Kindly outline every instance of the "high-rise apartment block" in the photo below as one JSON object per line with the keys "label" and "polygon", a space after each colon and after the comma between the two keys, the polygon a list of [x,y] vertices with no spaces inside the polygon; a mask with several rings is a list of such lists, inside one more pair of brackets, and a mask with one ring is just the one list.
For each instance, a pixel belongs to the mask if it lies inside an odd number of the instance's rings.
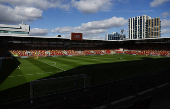
{"label": "high-rise apartment block", "polygon": [[161,22],[159,17],[155,18],[150,18],[152,17],[145,15],[141,15],[143,16],[140,16],[129,18],[129,39],[138,39],[153,38],[157,38],[161,37]]}

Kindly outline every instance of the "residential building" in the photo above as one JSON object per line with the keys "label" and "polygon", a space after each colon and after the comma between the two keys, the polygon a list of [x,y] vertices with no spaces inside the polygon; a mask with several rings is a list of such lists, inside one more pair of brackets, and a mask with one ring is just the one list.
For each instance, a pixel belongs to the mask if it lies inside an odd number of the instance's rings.
{"label": "residential building", "polygon": [[149,19],[147,19],[146,24],[146,34],[147,32],[146,36],[148,36],[145,38],[157,38],[161,37],[161,22],[159,17],[155,18]]}
{"label": "residential building", "polygon": [[106,34],[105,36],[105,40],[122,40],[126,38],[126,35],[124,34],[122,35],[117,32],[114,32],[110,34]]}
{"label": "residential building", "polygon": [[129,25],[128,23],[129,29],[129,39],[138,39],[153,38],[157,38],[161,37],[161,22],[159,17],[155,18],[150,18],[152,17],[145,15],[141,15],[143,16],[140,16],[129,18]]}

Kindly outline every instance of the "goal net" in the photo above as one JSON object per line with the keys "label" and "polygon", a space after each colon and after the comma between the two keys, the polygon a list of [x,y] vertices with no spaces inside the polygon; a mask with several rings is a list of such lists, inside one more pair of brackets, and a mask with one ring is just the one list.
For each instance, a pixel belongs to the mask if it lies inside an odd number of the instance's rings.
{"label": "goal net", "polygon": [[89,76],[84,75],[86,74],[81,74],[79,75],[75,75],[62,77],[54,78],[44,79],[32,81],[30,83],[30,92],[31,98],[36,97],[42,96],[55,93],[71,90],[77,88],[82,88],[90,85],[91,83],[91,77]]}

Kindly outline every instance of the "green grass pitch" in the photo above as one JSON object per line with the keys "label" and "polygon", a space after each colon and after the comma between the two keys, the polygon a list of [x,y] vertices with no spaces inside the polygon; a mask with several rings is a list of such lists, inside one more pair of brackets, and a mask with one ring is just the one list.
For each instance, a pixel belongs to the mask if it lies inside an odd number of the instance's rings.
{"label": "green grass pitch", "polygon": [[[15,71],[9,75],[6,79],[0,86],[0,94],[6,92],[11,93],[13,89],[14,90],[25,94],[29,92],[29,85],[28,83],[31,81],[43,78],[50,78],[81,74],[85,74],[93,77],[93,83],[100,81],[116,78],[123,77],[127,77],[148,71],[151,71],[170,66],[170,58],[166,57],[147,56],[135,55],[93,55],[91,56],[76,56],[68,57],[47,57],[35,59],[31,58],[18,58],[18,59],[21,63]],[[28,90],[28,91],[24,93],[24,90]],[[27,85],[24,86],[24,84],[27,84]]]}

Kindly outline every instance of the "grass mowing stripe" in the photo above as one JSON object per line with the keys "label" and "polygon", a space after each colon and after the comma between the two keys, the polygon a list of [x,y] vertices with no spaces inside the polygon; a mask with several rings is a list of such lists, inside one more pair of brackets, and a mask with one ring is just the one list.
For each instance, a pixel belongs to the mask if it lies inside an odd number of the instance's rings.
{"label": "grass mowing stripe", "polygon": [[[20,69],[16,68],[9,76],[9,77],[6,78],[4,82],[0,85],[0,91],[13,87],[17,86],[21,84],[27,83],[27,79],[23,76],[15,76],[18,75],[23,75],[23,73]],[[25,63],[23,63],[22,64],[22,59],[18,59],[21,63],[21,65],[24,65],[25,67]]]}
{"label": "grass mowing stripe", "polygon": [[80,66],[80,64],[72,62],[67,61],[65,58],[65,60],[59,59],[63,57],[49,57],[51,58],[48,58],[48,60],[57,62],[56,63],[56,66],[59,66],[57,67],[62,68],[66,70],[74,68],[78,66]]}
{"label": "grass mowing stripe", "polygon": [[[57,69],[62,70],[60,71],[65,71],[65,70],[54,65],[48,64],[48,62],[46,62],[38,60],[39,61],[49,65],[55,67]],[[54,63],[56,64],[55,61]]]}
{"label": "grass mowing stripe", "polygon": [[[25,77],[23,76],[11,76],[7,77],[5,81],[0,85],[0,91],[8,89],[12,87],[18,86],[18,85],[22,84],[27,83],[27,81]],[[17,71],[20,72],[22,75],[21,71]],[[17,72],[17,74],[18,74],[18,73]],[[13,75],[14,75],[14,74],[13,73]]]}
{"label": "grass mowing stripe", "polygon": [[74,68],[81,65],[81,63],[74,62],[74,60],[71,62],[70,60],[69,62],[67,58],[57,57],[52,57],[52,59],[54,59],[58,62],[62,63],[66,63],[68,65],[72,66]]}
{"label": "grass mowing stripe", "polygon": [[64,58],[62,59],[73,60],[74,62],[78,62],[82,64],[82,65],[95,64],[100,63],[100,60],[93,60],[92,58],[78,57],[67,57],[69,58]]}
{"label": "grass mowing stripe", "polygon": [[[13,73],[11,73],[10,77],[5,80],[0,86],[0,90],[2,90],[16,86],[30,81],[35,80],[41,78],[46,76],[44,75],[42,76],[36,76],[29,78],[31,77],[29,76],[33,74],[29,74],[28,73],[43,72],[45,71],[43,71],[37,67],[33,65],[24,59],[17,59],[21,62],[20,69],[17,68]],[[13,81],[12,84],[8,84],[12,82],[9,81]],[[48,74],[46,75],[47,77],[48,75]],[[21,76],[22,75],[24,76]],[[7,84],[9,85],[6,85]]]}
{"label": "grass mowing stripe", "polygon": [[[49,64],[54,67],[55,67],[57,72],[61,72],[67,70],[69,68],[67,67],[71,67],[66,64],[59,63],[59,62],[52,59],[51,61],[50,58],[39,58],[38,60],[42,61],[46,63],[51,63]],[[51,64],[52,62],[54,64],[52,65]],[[63,66],[64,66],[64,67],[63,68]],[[65,70],[65,68],[66,68],[66,69]]]}
{"label": "grass mowing stripe", "polygon": [[[69,58],[65,57],[64,58],[60,58],[60,59],[65,61],[66,60],[70,63],[80,64],[78,66],[92,64],[96,64],[96,62],[90,59],[91,60],[83,59],[85,58],[75,57],[71,57],[73,58],[67,57]],[[77,67],[77,66],[76,65],[76,67]]]}
{"label": "grass mowing stripe", "polygon": [[63,71],[65,70],[60,68],[56,66],[55,66],[56,64],[57,63],[55,62],[50,62],[50,63],[55,63],[55,64],[55,65],[52,65],[47,63],[49,63],[49,62],[40,60],[37,61],[39,61],[46,64],[56,68]]}
{"label": "grass mowing stripe", "polygon": [[[42,75],[45,77],[44,75],[48,75],[48,76],[52,75],[56,73],[59,73],[55,71],[59,71],[60,70],[61,73],[62,70],[61,69],[58,69],[54,67],[47,63],[43,62],[40,61],[42,60],[33,59],[29,59],[30,62],[34,64],[34,65],[38,67],[42,70],[43,70],[45,74]],[[47,72],[56,72],[54,73],[45,73]]]}
{"label": "grass mowing stripe", "polygon": [[[50,72],[48,71],[53,72],[57,69],[53,67],[44,63],[39,61],[35,59],[27,59],[27,61],[28,61],[33,64],[33,65],[38,67],[40,69],[45,73],[46,72]],[[34,72],[36,73],[40,72],[39,70],[38,72]]]}
{"label": "grass mowing stripe", "polygon": [[16,75],[19,76],[25,76],[23,75]]}
{"label": "grass mowing stripe", "polygon": [[72,59],[79,60],[81,60],[89,62],[96,64],[101,63],[106,63],[113,62],[113,59],[115,61],[119,59],[115,58],[111,57],[113,58],[102,58],[98,56],[94,56],[96,57],[89,57],[91,58],[86,57],[82,57],[76,58],[77,57],[72,57]]}
{"label": "grass mowing stripe", "polygon": [[[62,58],[70,59],[81,60],[93,63],[101,63],[101,60],[106,60],[102,62],[105,62],[107,60],[108,63],[110,60],[111,59],[115,59],[117,58],[113,58],[113,54],[112,57],[110,57],[104,58],[100,56],[102,55],[95,55],[93,56],[81,56],[75,57],[77,56],[71,57],[64,57]],[[104,55],[103,54],[103,56],[104,56]],[[108,56],[109,56],[109,55],[108,54]],[[94,59],[94,60],[93,61],[93,59]]]}
{"label": "grass mowing stripe", "polygon": [[91,64],[95,64],[106,63],[110,63],[116,61],[114,62],[119,61],[126,61],[124,59],[120,60],[119,58],[114,58],[112,57],[108,58],[104,58],[99,55],[97,56],[93,57],[95,56],[91,57],[93,56],[88,56],[90,57],[89,59],[87,55],[86,57],[74,57],[64,58],[67,59],[71,59],[83,61],[84,64],[85,66],[86,64],[84,62],[90,63]]}
{"label": "grass mowing stripe", "polygon": [[33,76],[28,74],[33,74],[41,72],[45,73],[44,72],[44,71],[38,67],[34,65],[34,64],[27,60],[31,60],[29,59],[23,59],[19,61],[21,62],[20,69],[27,80],[27,82],[28,82],[42,78],[46,76],[50,76],[48,74],[44,75],[39,76],[41,75],[37,75]]}

